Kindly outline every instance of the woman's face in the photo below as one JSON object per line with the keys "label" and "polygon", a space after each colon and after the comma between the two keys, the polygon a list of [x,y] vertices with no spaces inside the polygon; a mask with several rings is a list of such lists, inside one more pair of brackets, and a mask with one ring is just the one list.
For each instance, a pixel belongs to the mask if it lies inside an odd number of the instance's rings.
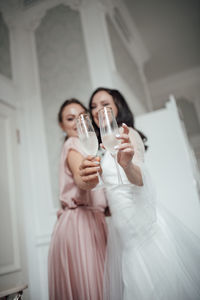
{"label": "woman's face", "polygon": [[61,127],[64,132],[66,132],[68,137],[77,136],[76,119],[80,114],[85,113],[85,112],[84,108],[80,105],[75,103],[73,103],[66,106],[65,107],[62,112],[62,121],[60,124]]}
{"label": "woman's face", "polygon": [[118,112],[117,106],[116,106],[112,97],[112,96],[105,91],[98,91],[94,96],[92,100],[91,107],[91,111],[93,119],[97,126],[99,127],[98,112],[100,109],[106,106],[109,107],[111,107],[114,113],[115,117],[117,116]]}

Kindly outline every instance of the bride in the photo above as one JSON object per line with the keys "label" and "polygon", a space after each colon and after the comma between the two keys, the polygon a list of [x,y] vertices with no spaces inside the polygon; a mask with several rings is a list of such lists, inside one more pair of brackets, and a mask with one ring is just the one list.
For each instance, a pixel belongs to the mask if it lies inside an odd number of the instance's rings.
{"label": "bride", "polygon": [[[122,142],[118,147],[118,161],[124,185],[117,185],[117,175],[113,159],[107,150],[102,160],[103,177],[105,184],[109,184],[106,192],[111,214],[108,224],[109,231],[104,281],[104,296],[105,300],[185,300],[195,300],[200,299],[200,240],[182,224],[155,201],[154,190],[149,176],[144,164],[145,136],[134,128],[134,121],[133,116],[123,96],[116,90],[104,88],[99,88],[93,92],[90,101],[90,110],[99,140],[100,140],[99,130],[98,111],[106,105],[112,108],[118,124],[121,128],[121,134],[117,138]],[[95,175],[90,165],[92,157],[86,157],[82,163],[80,174],[84,182],[89,183]]]}

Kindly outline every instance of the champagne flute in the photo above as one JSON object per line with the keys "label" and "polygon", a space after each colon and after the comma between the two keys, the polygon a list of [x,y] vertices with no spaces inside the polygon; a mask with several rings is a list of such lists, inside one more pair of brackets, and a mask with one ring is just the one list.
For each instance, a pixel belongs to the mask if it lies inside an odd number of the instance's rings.
{"label": "champagne flute", "polygon": [[114,147],[120,144],[120,142],[116,137],[117,134],[119,134],[119,130],[113,111],[111,107],[105,107],[101,109],[100,109],[98,113],[100,131],[101,135],[102,142],[106,149],[110,152],[114,159],[117,171],[118,180],[118,184],[123,184],[122,179],[120,173],[119,166],[117,160],[117,151]]}
{"label": "champagne flute", "polygon": [[[81,114],[77,119],[76,122],[79,139],[81,143],[83,149],[86,154],[89,155],[96,156],[98,149],[98,140],[93,126],[90,118],[88,114],[86,112],[85,114]],[[100,176],[99,172],[97,172],[99,183],[99,187],[101,187],[103,186],[101,177]]]}

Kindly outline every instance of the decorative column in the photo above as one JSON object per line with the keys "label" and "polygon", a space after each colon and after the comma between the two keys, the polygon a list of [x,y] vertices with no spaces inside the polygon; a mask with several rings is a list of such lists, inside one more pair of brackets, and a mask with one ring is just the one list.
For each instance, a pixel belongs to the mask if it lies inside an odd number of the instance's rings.
{"label": "decorative column", "polygon": [[47,153],[40,90],[39,74],[34,32],[46,10],[41,10],[39,14],[29,14],[22,11],[16,11],[11,14],[4,13],[5,18],[10,30],[10,37],[12,66],[13,82],[17,92],[16,96],[18,104],[18,124],[20,132],[20,156],[21,186],[23,202],[25,231],[26,237],[26,244],[29,280],[29,291],[32,299],[45,299],[43,292],[42,280],[39,268],[40,266],[37,244],[38,236],[50,231],[54,222],[55,217],[50,216],[53,209],[51,198]]}
{"label": "decorative column", "polygon": [[105,17],[106,11],[102,3],[98,0],[83,0],[80,9],[84,35],[85,38],[88,60],[90,70],[93,89],[99,86],[106,86],[111,87],[113,86],[112,77],[112,72],[114,69],[114,63],[112,51],[109,36],[107,29]]}

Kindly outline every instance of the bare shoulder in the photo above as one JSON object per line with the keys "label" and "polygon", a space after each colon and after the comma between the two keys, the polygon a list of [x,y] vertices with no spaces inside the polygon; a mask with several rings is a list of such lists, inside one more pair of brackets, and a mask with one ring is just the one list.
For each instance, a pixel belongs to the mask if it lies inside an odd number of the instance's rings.
{"label": "bare shoulder", "polygon": [[83,159],[83,155],[81,153],[74,149],[70,149],[70,150],[67,157],[67,164],[69,168],[73,175],[76,175],[78,173],[79,167],[80,166]]}

